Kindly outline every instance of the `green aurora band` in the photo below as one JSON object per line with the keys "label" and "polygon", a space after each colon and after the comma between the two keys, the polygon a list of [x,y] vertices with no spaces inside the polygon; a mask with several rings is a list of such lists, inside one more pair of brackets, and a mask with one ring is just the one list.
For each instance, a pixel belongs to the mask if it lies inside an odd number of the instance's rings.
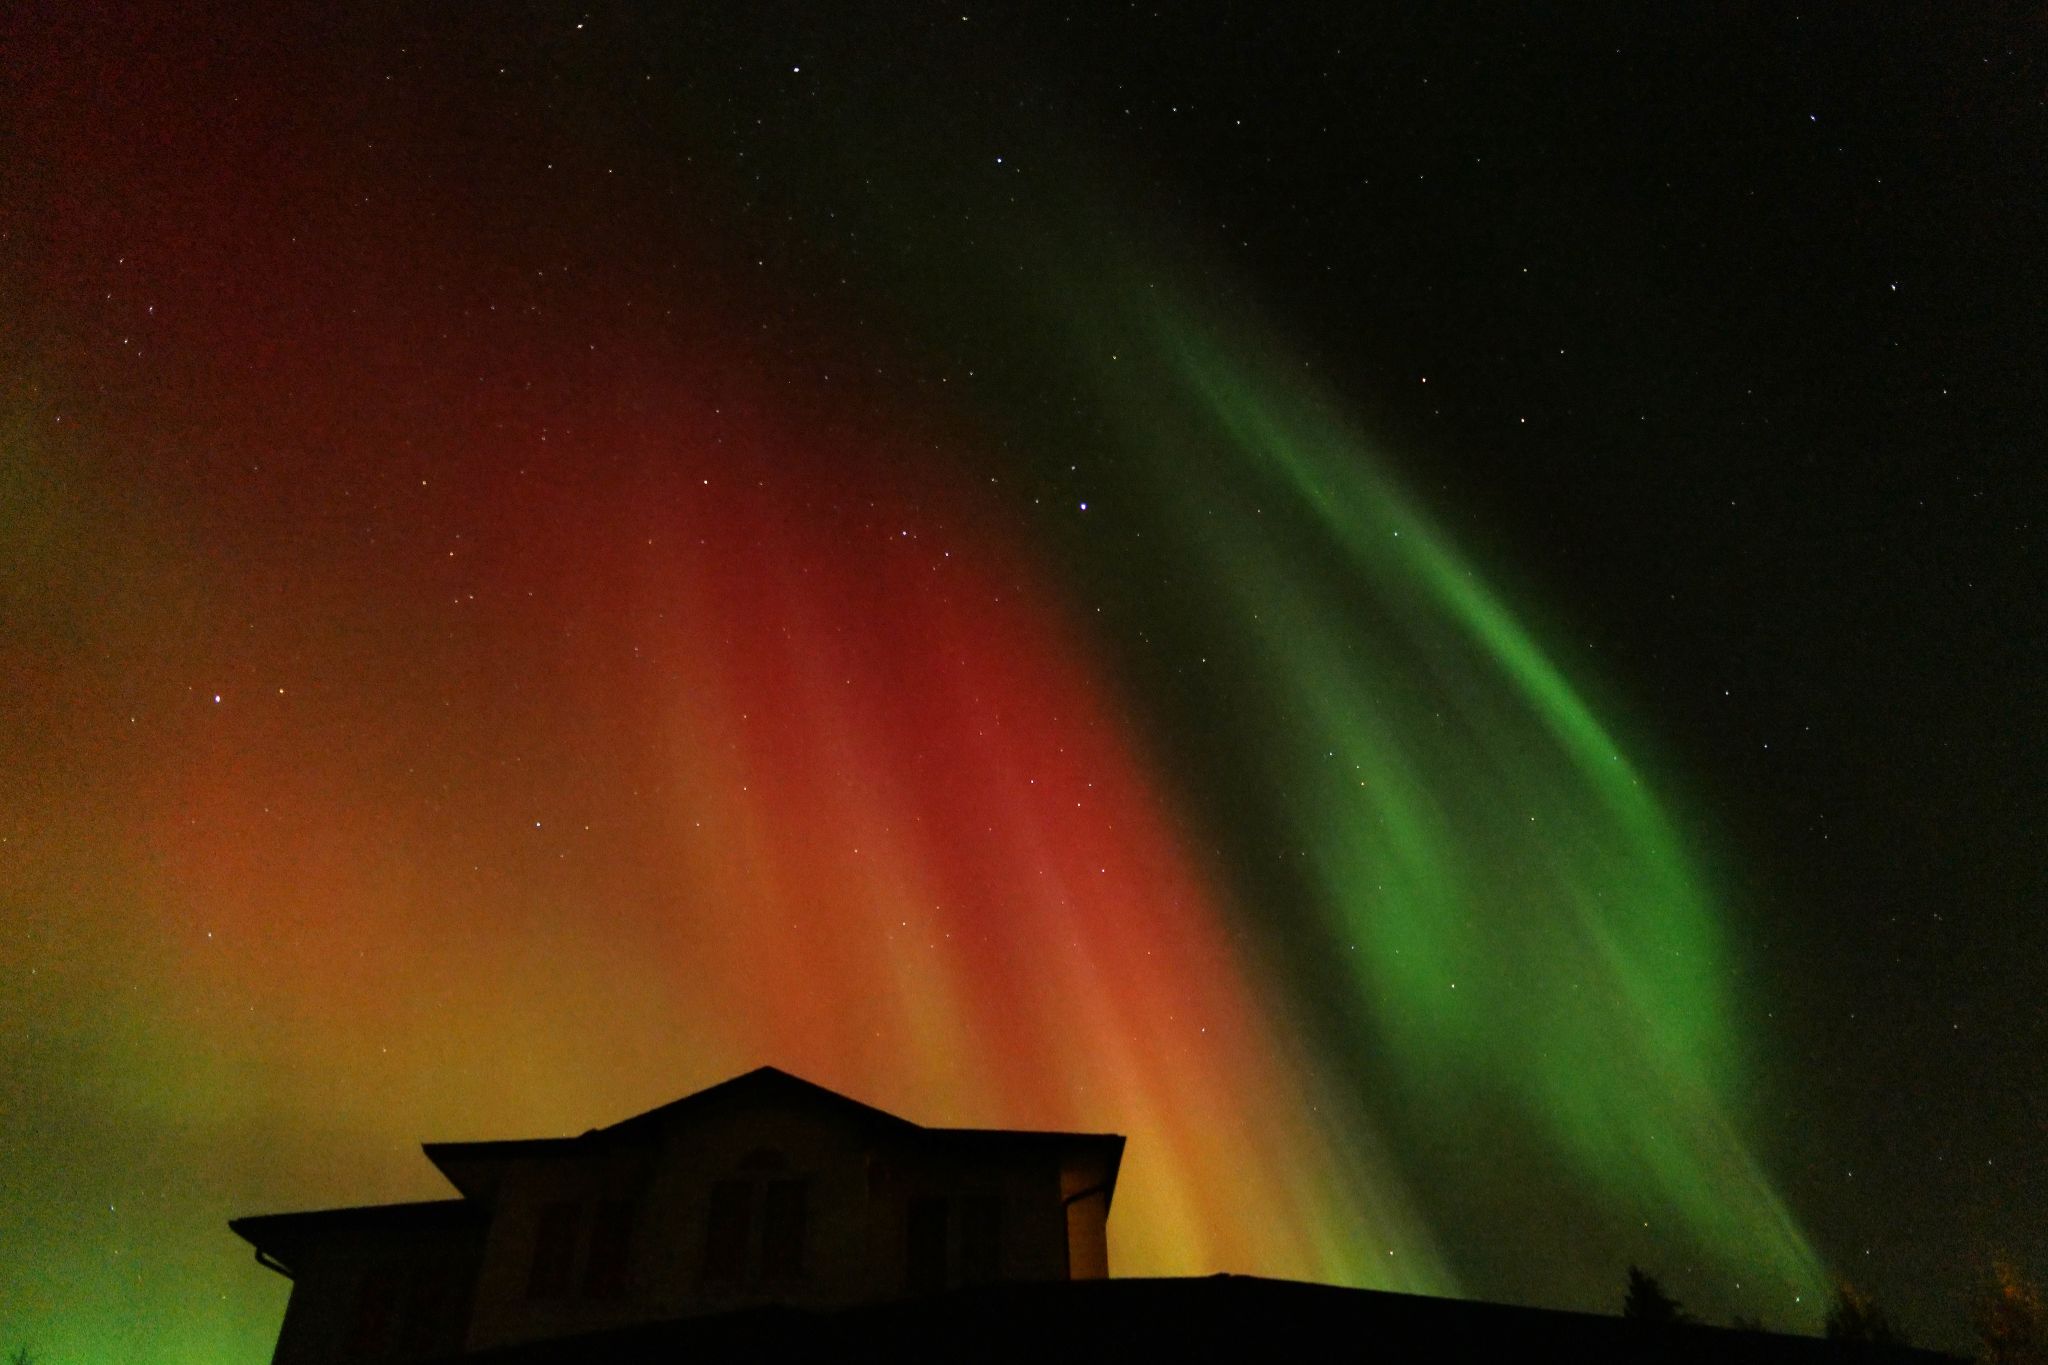
{"label": "green aurora band", "polygon": [[[1825,1297],[1831,1277],[1748,1144],[1751,1040],[1732,987],[1743,965],[1722,931],[1716,900],[1650,783],[1552,655],[1412,495],[1342,404],[1262,317],[1259,292],[1167,225],[1186,214],[1130,212],[1131,196],[1084,173],[1027,207],[970,179],[919,183],[877,174],[872,160],[857,172],[897,257],[876,285],[909,307],[942,355],[982,357],[983,425],[1005,434],[1010,468],[1059,510],[1047,532],[1127,689],[1128,709],[1219,856],[1247,938],[1259,946],[1274,1008],[1321,1063],[1316,1106],[1376,1208],[1421,1207],[1428,1234],[1401,1218],[1355,1231],[1332,1272],[1355,1283],[1525,1297],[1612,1311],[1627,1256],[1677,1272],[1687,1293],[1796,1322]],[[1394,1275],[1386,1248],[1413,1262]]]}
{"label": "green aurora band", "polygon": [[[1237,897],[1300,989],[1304,975],[1341,988],[1324,1030],[1351,1030],[1329,1071],[1372,1079],[1352,1122],[1411,1127],[1409,1182],[1465,1182],[1503,1124],[1586,1191],[1601,1211],[1550,1210],[1553,1224],[1605,1222],[1608,1233],[1661,1219],[1737,1284],[1750,1277],[1787,1308],[1826,1286],[1826,1272],[1746,1144],[1736,1120],[1742,1081],[1728,958],[1711,898],[1649,786],[1561,669],[1375,457],[1369,442],[1294,370],[1243,360],[1280,354],[1274,345],[1236,345],[1148,285],[1117,325],[1076,328],[1076,335],[1121,337],[1116,356],[1091,375],[1104,411],[1123,415],[1112,443],[1158,554],[1198,573],[1212,734],[1238,733],[1237,772],[1258,774],[1266,831],[1296,846],[1278,855],[1224,829],[1245,807],[1214,817],[1218,841],[1236,844]],[[1385,1277],[1362,1262],[1353,1271],[1366,1283]]]}

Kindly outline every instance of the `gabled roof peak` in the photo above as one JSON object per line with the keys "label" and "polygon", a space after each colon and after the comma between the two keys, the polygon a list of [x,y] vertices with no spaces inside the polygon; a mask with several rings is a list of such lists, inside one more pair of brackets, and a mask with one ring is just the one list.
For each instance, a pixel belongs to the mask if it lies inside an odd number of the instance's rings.
{"label": "gabled roof peak", "polygon": [[834,1112],[872,1130],[906,1138],[919,1136],[946,1141],[1112,1144],[1119,1156],[1124,1139],[1117,1135],[1047,1131],[959,1128],[929,1128],[862,1102],[774,1066],[763,1065],[614,1123],[571,1137],[424,1143],[423,1152],[466,1197],[482,1196],[493,1180],[485,1174],[500,1161],[525,1156],[562,1155],[608,1139],[630,1140],[668,1122],[729,1103],[744,1103],[748,1096],[777,1095]]}
{"label": "gabled roof peak", "polygon": [[608,1132],[635,1126],[659,1116],[667,1117],[702,1106],[715,1099],[729,1098],[751,1091],[778,1091],[838,1109],[862,1119],[901,1129],[916,1129],[918,1124],[771,1065],[762,1065],[619,1122],[600,1132]]}

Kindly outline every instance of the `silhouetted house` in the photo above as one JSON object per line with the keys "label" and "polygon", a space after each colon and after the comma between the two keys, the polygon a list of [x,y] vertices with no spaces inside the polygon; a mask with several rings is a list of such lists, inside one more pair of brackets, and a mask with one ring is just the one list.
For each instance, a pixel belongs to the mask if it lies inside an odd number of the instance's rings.
{"label": "silhouetted house", "polygon": [[426,1144],[424,1151],[461,1195],[446,1201],[254,1216],[229,1225],[294,1284],[274,1357],[278,1365],[419,1359],[771,1305],[832,1311],[982,1284],[1098,1278],[1108,1275],[1106,1225],[1125,1139],[1117,1135],[927,1128],[765,1067],[622,1122],[572,1138]]}
{"label": "silhouetted house", "polygon": [[454,1200],[238,1218],[229,1225],[294,1284],[274,1358],[281,1365],[430,1360],[455,1365],[674,1365],[678,1362],[854,1361],[1101,1362],[1326,1358],[1333,1349],[1388,1365],[1569,1360],[1585,1365],[1964,1365],[1931,1352],[1848,1346],[1811,1338],[1243,1277],[1107,1280],[1106,1224],[1125,1140],[1121,1136],[925,1128],[766,1067],[604,1129],[567,1139],[428,1144],[425,1152],[461,1194]]}

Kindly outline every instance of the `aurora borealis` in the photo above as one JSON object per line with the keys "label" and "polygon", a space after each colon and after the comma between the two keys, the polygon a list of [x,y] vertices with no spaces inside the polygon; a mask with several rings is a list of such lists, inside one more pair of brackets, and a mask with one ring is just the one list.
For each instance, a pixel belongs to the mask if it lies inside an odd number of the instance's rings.
{"label": "aurora borealis", "polygon": [[[1905,1041],[1859,1064],[1905,1097],[1830,1115],[1831,1033],[1800,1012],[1927,995],[1949,1021],[1994,1019],[1998,974],[2037,961],[2002,889],[2036,886],[2040,864],[1996,842],[1954,856],[1966,939],[1904,966],[1906,930],[1858,927],[1859,882],[1813,894],[1767,834],[1810,791],[1863,803],[1866,850],[1897,843],[1886,802],[1812,759],[1810,783],[1764,782],[1667,687],[1691,668],[1585,642],[1669,614],[1700,639],[1778,604],[1707,526],[1655,514],[1691,482],[1718,506],[1736,454],[1653,429],[1617,375],[1675,376],[1712,349],[1692,333],[1608,335],[1591,379],[1525,373],[1470,401],[1510,435],[1428,427],[1543,310],[1506,292],[1480,322],[1412,279],[1544,258],[1488,227],[1430,246],[1317,210],[1315,169],[1228,140],[1352,37],[1309,24],[1264,35],[1245,82],[1183,97],[1156,68],[1111,82],[1125,18],[1079,37],[1008,14],[825,20],[767,5],[671,13],[537,5],[507,12],[32,8],[0,23],[16,88],[0,253],[0,500],[8,703],[0,728],[0,1049],[0,1330],[58,1360],[265,1360],[284,1291],[224,1229],[231,1214],[437,1195],[417,1142],[580,1132],[766,1062],[924,1122],[1120,1131],[1131,1140],[1110,1235],[1117,1274],[1250,1273],[1608,1309],[1631,1260],[1660,1269],[1691,1306],[1811,1331],[1836,1275],[1898,1286],[1831,1179],[1881,1112],[1916,1153],[1994,1119],[1920,1078],[1959,1067]],[[1624,251],[1589,251],[1551,298],[1596,315],[1631,305]],[[1349,292],[1287,267],[1287,231],[1349,263],[1410,254]],[[2048,1236],[2004,1210],[2039,1158],[1948,1234],[1959,1264],[1976,1238]],[[1394,101],[1357,114],[1354,150],[1449,117]],[[1462,48],[1400,22],[1371,83]],[[1127,100],[1208,130],[1146,137],[1101,121]],[[2012,668],[1959,665],[1959,696],[1991,718]],[[1192,69],[1231,45],[1186,19],[1163,43]],[[1881,733],[1840,750],[1947,773]],[[2037,718],[1987,766],[2028,772]],[[1613,205],[1580,239],[1628,241],[1634,219]],[[1538,239],[1556,205],[1525,187],[1521,231]],[[1574,565],[1572,527],[1626,523]],[[1254,200],[1273,216],[1207,226],[1213,206]],[[1635,605],[1692,580],[1710,606]],[[1930,1209],[1881,1158],[1924,1240]],[[1621,474],[1572,462],[1630,439]],[[2027,829],[2039,794],[2004,802],[2004,831]],[[1978,1085],[2026,1048],[1988,1043]],[[1824,600],[1785,632],[1836,630]]]}

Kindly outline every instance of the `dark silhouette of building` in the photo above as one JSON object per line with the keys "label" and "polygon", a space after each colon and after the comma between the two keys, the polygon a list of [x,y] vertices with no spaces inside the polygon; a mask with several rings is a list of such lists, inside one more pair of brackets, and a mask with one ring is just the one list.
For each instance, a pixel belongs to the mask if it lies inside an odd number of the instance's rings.
{"label": "dark silhouette of building", "polygon": [[687,1361],[832,1360],[1106,1361],[1325,1357],[1333,1351],[1386,1363],[1542,1361],[1843,1365],[1853,1361],[1961,1365],[1939,1354],[1669,1321],[1640,1320],[1243,1277],[1108,1280],[1106,1226],[1125,1139],[1112,1135],[926,1128],[766,1067],[580,1138],[429,1144],[424,1149],[461,1195],[446,1201],[254,1216],[229,1224],[294,1284],[274,1358],[281,1365],[438,1360],[453,1365],[662,1365]]}
{"label": "dark silhouette of building", "polygon": [[630,1119],[574,1138],[425,1144],[425,1153],[461,1195],[444,1201],[266,1215],[231,1220],[230,1227],[256,1247],[259,1261],[294,1281],[274,1358],[278,1365],[424,1359],[769,1305],[820,1311],[874,1304],[984,1283],[1086,1279],[1108,1275],[1106,1225],[1125,1139],[1112,1135],[922,1127],[775,1069],[762,1068]]}

